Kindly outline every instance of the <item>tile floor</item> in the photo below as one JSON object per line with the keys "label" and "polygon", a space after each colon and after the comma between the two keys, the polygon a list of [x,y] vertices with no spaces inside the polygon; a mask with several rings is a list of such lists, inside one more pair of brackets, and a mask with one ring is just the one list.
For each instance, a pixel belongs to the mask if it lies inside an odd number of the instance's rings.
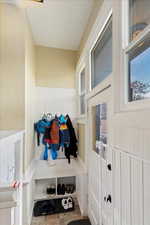
{"label": "tile floor", "polygon": [[74,220],[76,220],[86,218],[82,216],[81,215],[80,210],[78,205],[77,204],[76,202],[75,206],[75,210],[71,212],[65,213],[56,214],[47,216],[33,217],[32,222],[32,224],[30,225],[66,225],[70,222]]}

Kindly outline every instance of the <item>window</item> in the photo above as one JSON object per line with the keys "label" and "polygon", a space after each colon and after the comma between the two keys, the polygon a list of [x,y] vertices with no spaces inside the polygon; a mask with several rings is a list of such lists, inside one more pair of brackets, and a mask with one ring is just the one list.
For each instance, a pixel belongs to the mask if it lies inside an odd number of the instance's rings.
{"label": "window", "polygon": [[[126,19],[128,19],[129,23],[127,23],[129,29],[123,29],[124,31],[123,37],[127,38],[129,39],[124,41],[127,43],[124,50],[125,55],[125,69],[124,67],[125,74],[125,78],[126,76],[128,81],[125,85],[126,90],[128,90],[126,97],[125,102],[131,102],[139,100],[142,100],[150,98],[150,42],[150,5],[150,0],[128,0],[129,4],[127,9],[129,13],[126,14]],[[128,35],[126,35],[125,31],[128,31]]]}
{"label": "window", "polygon": [[150,40],[149,38],[144,41],[143,41],[134,49],[130,51],[128,55],[129,61],[129,101],[133,101],[145,99],[150,98]]}
{"label": "window", "polygon": [[130,37],[130,41],[137,39],[140,32],[141,33],[150,23],[150,1],[148,0],[129,0],[129,9],[130,7],[129,14],[129,27],[130,31],[129,33]]}
{"label": "window", "polygon": [[81,115],[85,114],[85,94],[86,90],[85,85],[85,70],[84,68],[80,75],[80,113]]}
{"label": "window", "polygon": [[112,21],[108,21],[110,22],[107,24],[103,33],[99,39],[91,53],[92,67],[91,87],[93,88],[95,87],[107,77],[112,71]]}
{"label": "window", "polygon": [[93,107],[92,111],[93,123],[92,121],[93,127],[93,150],[95,151],[103,157],[104,157],[104,151],[107,144],[107,105],[106,103],[102,103],[102,104],[97,105]]}

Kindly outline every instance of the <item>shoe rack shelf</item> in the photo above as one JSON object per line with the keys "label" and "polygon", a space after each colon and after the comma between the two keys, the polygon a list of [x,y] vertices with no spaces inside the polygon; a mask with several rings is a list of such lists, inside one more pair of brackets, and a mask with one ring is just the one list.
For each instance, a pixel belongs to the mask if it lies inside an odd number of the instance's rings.
{"label": "shoe rack shelf", "polygon": [[[34,199],[35,201],[39,200],[43,200],[50,199],[66,197],[71,196],[75,196],[76,194],[76,177],[74,176],[68,177],[69,176],[65,177],[60,177],[44,179],[36,179],[35,182],[35,194]],[[50,188],[51,191],[49,191],[54,193],[48,194],[47,194],[47,188]]]}
{"label": "shoe rack shelf", "polygon": [[34,198],[34,201],[43,200],[53,199],[66,197],[73,196],[71,197],[76,197],[76,192],[75,192],[72,194],[58,195],[54,195],[40,194],[36,194]]}

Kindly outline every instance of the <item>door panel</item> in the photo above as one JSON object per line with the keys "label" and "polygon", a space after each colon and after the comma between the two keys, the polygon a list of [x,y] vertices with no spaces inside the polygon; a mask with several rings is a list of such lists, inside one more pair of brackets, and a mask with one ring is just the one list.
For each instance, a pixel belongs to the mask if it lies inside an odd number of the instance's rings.
{"label": "door panel", "polygon": [[98,199],[96,199],[92,192],[89,192],[89,214],[92,218],[92,222],[93,220],[95,225],[99,225],[99,203]]}
{"label": "door panel", "polygon": [[113,166],[114,182],[113,180],[114,184],[114,188],[113,199],[114,215],[114,225],[120,225],[121,223],[121,193],[120,189],[121,179],[121,155],[119,151],[114,151],[113,154]]}
{"label": "door panel", "polygon": [[106,207],[107,211],[107,223],[108,225],[112,225],[113,223],[113,200],[114,202],[113,197],[113,188],[112,181],[113,183],[112,176],[113,163],[112,160],[112,151],[109,147],[108,151],[106,151],[106,171],[107,187],[107,209]]}
{"label": "door panel", "polygon": [[89,157],[90,158],[89,162],[89,166],[88,189],[88,210],[91,221],[93,221],[94,224],[98,224],[99,225],[100,209],[101,208],[100,201],[100,178],[101,176],[100,171],[100,167],[99,160],[96,156],[95,152],[94,151],[92,152],[91,150]]}
{"label": "door panel", "polygon": [[107,188],[107,174],[106,165],[106,161],[103,159],[101,159],[101,163],[102,175],[101,183],[102,191],[102,207],[101,209],[103,225],[107,224],[107,200],[108,193]]}
{"label": "door panel", "polygon": [[88,186],[89,200],[88,205],[89,211],[89,215],[94,224],[98,222],[98,225],[113,225],[113,219],[112,196],[112,152],[110,148],[109,143],[110,136],[109,131],[111,126],[110,123],[111,119],[112,109],[111,93],[109,89],[91,99],[88,106],[89,111],[88,115],[89,119],[89,169],[89,179]]}

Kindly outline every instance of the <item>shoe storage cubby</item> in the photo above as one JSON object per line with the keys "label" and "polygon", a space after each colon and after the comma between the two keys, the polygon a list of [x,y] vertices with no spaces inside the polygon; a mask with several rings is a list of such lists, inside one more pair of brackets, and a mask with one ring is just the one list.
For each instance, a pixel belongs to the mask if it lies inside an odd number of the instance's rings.
{"label": "shoe storage cubby", "polygon": [[43,179],[35,180],[35,199],[39,200],[40,199],[46,199],[49,195],[49,197],[53,197],[56,196],[57,192],[56,190],[57,188],[56,182],[56,178],[53,178],[49,179]]}
{"label": "shoe storage cubby", "polygon": [[75,193],[76,189],[76,177],[74,176],[70,177],[65,177],[57,178],[57,195],[67,195]]}
{"label": "shoe storage cubby", "polygon": [[36,179],[35,182],[35,200],[39,200],[52,198],[56,198],[64,196],[72,195],[75,194],[76,188],[76,178],[75,176],[71,176],[69,177],[60,177],[45,179]]}

